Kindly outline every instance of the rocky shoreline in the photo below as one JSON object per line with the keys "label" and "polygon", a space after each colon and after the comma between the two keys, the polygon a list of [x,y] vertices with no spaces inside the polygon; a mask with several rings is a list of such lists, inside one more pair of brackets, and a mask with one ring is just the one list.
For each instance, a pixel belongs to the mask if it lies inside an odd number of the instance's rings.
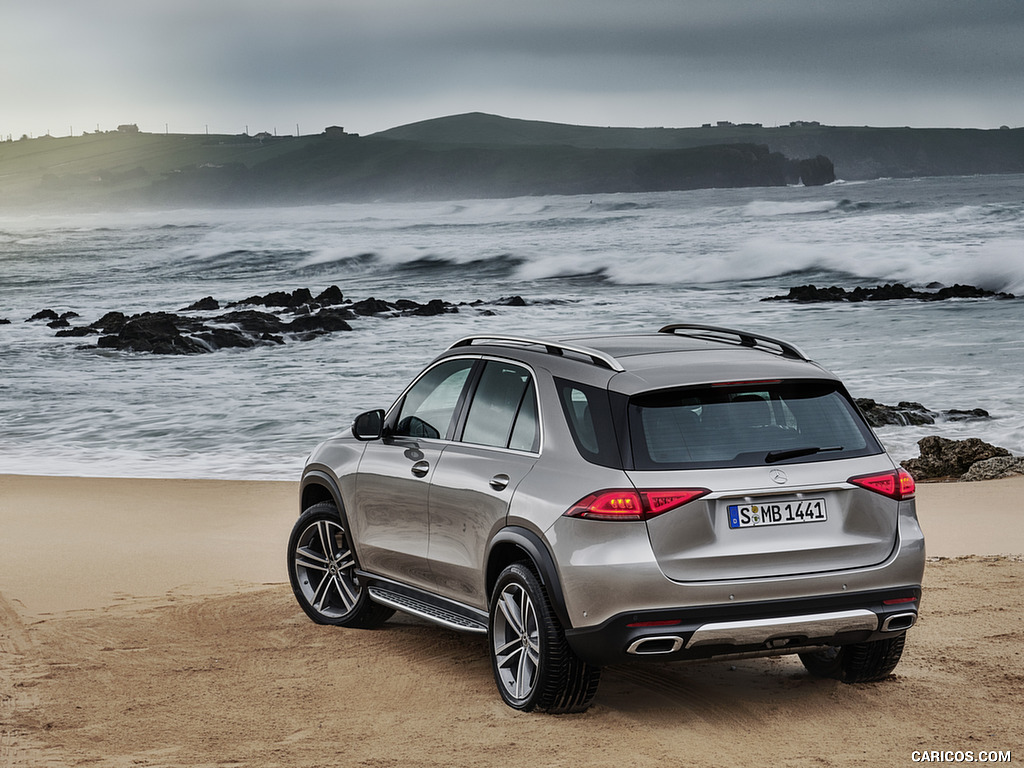
{"label": "rocky shoreline", "polygon": [[1008,450],[989,444],[975,437],[962,440],[952,440],[931,434],[918,441],[921,457],[902,461],[901,465],[917,480],[938,480],[967,482],[1005,478],[1024,474],[1024,457],[1012,456]]}
{"label": "rocky shoreline", "polygon": [[950,286],[930,285],[931,291],[919,291],[899,283],[894,283],[871,287],[857,287],[850,290],[837,286],[820,288],[812,284],[791,287],[786,295],[779,295],[762,298],[762,302],[775,301],[786,301],[798,303],[857,303],[861,302],[901,300],[940,301],[952,299],[967,299],[990,298],[1005,300],[1017,298],[1012,294],[987,290],[976,286],[957,284]]}
{"label": "rocky shoreline", "polygon": [[[280,345],[289,341],[308,341],[327,334],[354,330],[349,321],[368,316],[390,317],[409,316],[427,317],[455,313],[467,308],[486,314],[494,314],[490,307],[520,307],[528,304],[521,296],[502,297],[492,302],[477,301],[456,305],[437,298],[424,304],[406,299],[391,301],[371,297],[358,301],[347,300],[338,286],[332,285],[316,296],[306,287],[289,292],[277,291],[224,304],[210,295],[177,311],[184,314],[161,311],[130,315],[114,310],[87,325],[71,325],[80,315],[74,312],[59,313],[47,308],[28,318],[25,322],[44,322],[56,331],[56,337],[98,337],[95,345],[82,345],[80,349],[106,349],[167,355],[205,354],[222,349]],[[222,309],[231,310],[221,314],[209,315]]]}
{"label": "rocky shoreline", "polygon": [[867,398],[858,398],[854,401],[872,427],[889,426],[917,426],[934,424],[938,421],[967,421],[986,420],[992,418],[988,412],[980,408],[967,410],[953,409],[933,411],[919,403],[902,401],[895,406],[884,405]]}
{"label": "rocky shoreline", "polygon": [[[917,480],[972,481],[995,479],[1024,474],[1024,457],[1013,457],[1007,449],[995,446],[973,437],[962,440],[953,440],[930,434],[918,441],[920,456],[902,461],[901,465]],[[933,411],[919,403],[902,401],[895,406],[881,404],[871,399],[857,397],[855,404],[872,427],[893,426],[922,426],[945,422],[984,421],[993,418],[985,409],[977,408],[968,410],[952,409]]]}

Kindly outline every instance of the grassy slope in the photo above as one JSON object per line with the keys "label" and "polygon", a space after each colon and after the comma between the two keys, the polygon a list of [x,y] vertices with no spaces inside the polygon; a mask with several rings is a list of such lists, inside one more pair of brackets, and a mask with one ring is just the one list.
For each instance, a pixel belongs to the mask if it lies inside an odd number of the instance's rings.
{"label": "grassy slope", "polygon": [[405,197],[439,198],[623,191],[782,183],[779,155],[758,154],[757,144],[794,159],[822,154],[834,160],[839,178],[1016,172],[1024,174],[1024,129],[994,131],[810,126],[775,128],[736,126],[705,128],[604,128],[525,121],[475,113],[402,126],[368,138],[315,136],[273,138],[261,142],[244,136],[132,134],[105,133],[71,138],[42,138],[0,143],[0,208],[27,205],[102,207],[114,205],[298,202]]}
{"label": "grassy slope", "polygon": [[312,136],[255,141],[245,137],[132,134],[104,134],[62,139],[46,138],[0,143],[0,207],[35,204],[86,207],[149,204],[219,204],[304,202],[390,198],[498,197],[537,194],[566,194],[786,183],[784,159],[755,146],[657,150],[534,145],[474,146],[452,142],[417,142],[380,138]]}
{"label": "grassy slope", "polygon": [[817,126],[756,127],[739,125],[703,128],[628,128],[576,126],[513,119],[479,113],[470,113],[420,122],[384,131],[377,136],[405,140],[478,144],[552,145],[565,144],[580,147],[674,148],[741,143],[763,144],[791,158],[826,156],[833,160],[839,177],[849,179],[990,173],[1024,173],[1024,130],[933,129]]}

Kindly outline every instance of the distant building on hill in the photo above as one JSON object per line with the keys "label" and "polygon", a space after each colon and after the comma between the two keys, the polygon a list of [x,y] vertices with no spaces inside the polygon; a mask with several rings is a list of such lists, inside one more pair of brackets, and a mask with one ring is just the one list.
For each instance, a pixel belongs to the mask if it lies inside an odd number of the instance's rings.
{"label": "distant building on hill", "polygon": [[345,139],[358,137],[358,134],[346,133],[343,127],[337,126],[327,126],[324,131],[325,136],[330,139]]}
{"label": "distant building on hill", "polygon": [[136,134],[140,132],[137,124],[123,124],[117,126],[117,132],[122,133],[132,133]]}

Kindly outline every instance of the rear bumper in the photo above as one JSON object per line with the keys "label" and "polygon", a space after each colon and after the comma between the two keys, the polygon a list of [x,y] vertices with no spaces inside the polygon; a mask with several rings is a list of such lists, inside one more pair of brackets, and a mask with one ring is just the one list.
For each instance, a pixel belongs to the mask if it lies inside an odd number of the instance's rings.
{"label": "rear bumper", "polygon": [[647,659],[667,661],[711,658],[736,655],[768,655],[796,652],[809,648],[864,642],[895,636],[909,628],[916,622],[922,592],[919,584],[876,591],[753,603],[630,612],[616,615],[599,625],[566,631],[566,638],[576,653],[589,664],[602,665]]}

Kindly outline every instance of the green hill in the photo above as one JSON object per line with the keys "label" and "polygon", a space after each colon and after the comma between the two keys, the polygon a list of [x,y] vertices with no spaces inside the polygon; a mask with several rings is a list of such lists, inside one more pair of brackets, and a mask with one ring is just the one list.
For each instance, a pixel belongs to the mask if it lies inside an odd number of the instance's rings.
{"label": "green hill", "polygon": [[826,126],[803,122],[777,127],[726,124],[696,128],[631,128],[578,126],[514,119],[473,112],[405,125],[375,135],[379,137],[425,142],[488,145],[566,145],[591,148],[669,149],[740,143],[765,145],[789,157],[803,158],[824,155],[833,161],[838,178],[853,180],[894,177],[1007,173],[1024,173],[1024,128],[987,130],[934,128],[928,129]]}
{"label": "green hill", "polygon": [[166,135],[116,132],[69,138],[39,138],[0,143],[0,193],[3,207],[32,206],[92,208],[123,206],[278,204],[387,199],[442,199],[553,194],[586,194],[722,187],[783,185],[804,179],[808,184],[830,181],[828,160],[796,162],[762,145],[736,144],[689,148],[642,148],[588,147],[529,143],[473,144],[453,141],[405,140],[381,135],[363,138],[334,129],[318,135],[298,137]]}
{"label": "green hill", "polygon": [[1024,173],[1024,129],[978,130],[836,127],[802,124],[775,128],[748,125],[695,128],[605,128],[527,121],[474,113],[428,120],[360,138],[333,127],[321,134],[297,137],[159,134],[121,131],[62,138],[46,137],[0,142],[0,207],[96,208],[177,205],[281,204],[384,199],[443,199],[551,194],[587,194],[723,187],[826,183],[836,176],[847,179],[991,173]]}

